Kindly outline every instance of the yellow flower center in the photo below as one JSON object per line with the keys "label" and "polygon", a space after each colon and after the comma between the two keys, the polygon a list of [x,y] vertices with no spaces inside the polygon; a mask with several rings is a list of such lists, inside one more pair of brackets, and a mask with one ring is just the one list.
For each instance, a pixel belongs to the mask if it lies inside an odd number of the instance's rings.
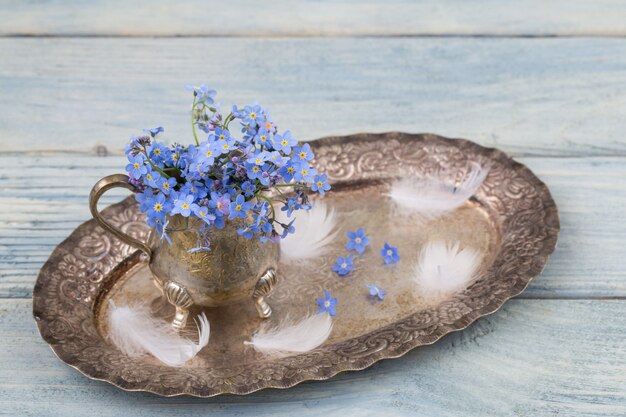
{"label": "yellow flower center", "polygon": [[282,140],[281,143],[282,146],[286,146],[287,145],[287,141],[286,140]]}
{"label": "yellow flower center", "polygon": [[347,266],[347,264],[346,263],[342,263],[341,266],[342,268],[346,268]]}
{"label": "yellow flower center", "polygon": [[301,170],[302,175],[306,176],[308,174],[308,170],[304,169]]}
{"label": "yellow flower center", "polygon": [[160,148],[159,150],[158,148],[154,150],[154,154],[158,156],[159,154],[160,156]]}
{"label": "yellow flower center", "polygon": [[254,168],[253,166],[253,172],[255,172],[255,173],[259,171],[259,169],[256,165]]}
{"label": "yellow flower center", "polygon": [[324,306],[328,308],[329,306],[330,308],[330,301],[325,301],[324,304]]}
{"label": "yellow flower center", "polygon": [[270,122],[268,122],[265,124],[265,128],[269,130],[271,127],[272,126]]}
{"label": "yellow flower center", "polygon": [[222,133],[219,137],[219,139],[223,139],[221,140],[225,139],[225,135],[223,134]]}
{"label": "yellow flower center", "polygon": [[154,206],[155,211],[161,211],[162,209],[162,205],[160,203],[156,203]]}
{"label": "yellow flower center", "polygon": [[263,161],[259,158],[258,158],[254,161],[258,164],[262,162]]}
{"label": "yellow flower center", "polygon": [[199,211],[200,216],[205,217],[206,215],[203,211]]}
{"label": "yellow flower center", "polygon": [[235,211],[239,211],[243,208],[242,207],[241,205],[236,205],[235,209],[237,210]]}
{"label": "yellow flower center", "polygon": [[260,138],[260,140],[264,142],[266,141],[266,137],[265,135],[261,135]]}
{"label": "yellow flower center", "polygon": [[187,203],[183,203],[182,206],[183,209],[187,209],[189,207]]}
{"label": "yellow flower center", "polygon": [[301,152],[299,155],[299,156],[301,159],[305,159],[306,158],[306,154],[305,152]]}
{"label": "yellow flower center", "polygon": [[253,111],[251,114],[250,112],[250,117],[254,119],[255,117],[256,119],[256,115]]}
{"label": "yellow flower center", "polygon": [[393,251],[392,250],[388,250],[387,253],[388,257],[389,256],[393,255]]}
{"label": "yellow flower center", "polygon": [[293,167],[290,167],[286,170],[290,173],[293,173],[294,171]]}
{"label": "yellow flower center", "polygon": [[164,184],[163,182],[163,188],[167,190],[170,188],[170,187],[169,183],[165,182]]}
{"label": "yellow flower center", "polygon": [[323,185],[324,184],[320,181],[318,181],[317,184],[318,187],[322,187]]}
{"label": "yellow flower center", "polygon": [[223,147],[224,150],[228,150],[229,149],[229,145],[228,144],[224,144]]}
{"label": "yellow flower center", "polygon": [[147,174],[146,177],[146,178],[148,181],[152,180],[152,178],[151,174]]}
{"label": "yellow flower center", "polygon": [[134,165],[133,165],[135,169],[138,169],[139,168],[139,164],[138,163],[134,163]]}
{"label": "yellow flower center", "polygon": [[206,152],[206,156],[209,157],[211,157],[213,153],[213,152],[209,150],[209,151]]}

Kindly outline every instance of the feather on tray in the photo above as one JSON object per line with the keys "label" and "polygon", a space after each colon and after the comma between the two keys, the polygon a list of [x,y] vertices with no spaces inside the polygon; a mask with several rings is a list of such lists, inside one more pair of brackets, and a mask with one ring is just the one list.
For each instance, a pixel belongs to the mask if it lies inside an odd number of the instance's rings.
{"label": "feather on tray", "polygon": [[162,362],[169,366],[178,367],[182,366],[188,361],[197,355],[200,350],[208,344],[210,333],[210,326],[205,313],[199,315],[196,323],[198,328],[198,344],[178,334],[168,322],[152,317],[149,308],[143,305],[125,306],[117,306],[111,302],[108,318],[110,340],[123,352],[132,358],[147,353],[151,354]]}
{"label": "feather on tray", "polygon": [[460,180],[456,181],[456,176],[446,172],[442,172],[432,177],[410,177],[397,180],[392,184],[389,195],[399,208],[411,212],[416,212],[428,219],[436,218],[458,208],[476,193],[484,181],[490,170],[489,166],[483,167],[477,163],[471,163],[468,171],[461,173]]}

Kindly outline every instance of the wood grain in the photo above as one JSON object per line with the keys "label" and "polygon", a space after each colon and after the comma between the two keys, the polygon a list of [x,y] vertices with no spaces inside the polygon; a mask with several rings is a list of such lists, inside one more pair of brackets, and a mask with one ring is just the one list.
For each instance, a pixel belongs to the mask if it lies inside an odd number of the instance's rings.
{"label": "wood grain", "polygon": [[350,416],[486,416],[623,416],[626,412],[626,350],[623,333],[626,322],[626,301],[538,300],[513,300],[497,313],[480,320],[464,331],[449,335],[435,345],[416,349],[402,358],[382,362],[364,371],[342,374],[326,382],[303,384],[288,390],[265,390],[245,397],[227,396],[210,399],[196,399],[187,397],[163,398],[148,394],[124,392],[105,383],[92,381],[58,361],[36,332],[29,300],[0,299],[0,393],[0,414],[11,416],[84,416],[87,409],[92,417],[119,416],[232,416],[236,415],[307,416],[345,415],[348,409]]}
{"label": "wood grain", "polygon": [[582,1],[553,0],[549,2],[538,0],[527,0],[513,3],[485,0],[468,2],[460,1],[439,2],[434,0],[416,2],[409,0],[382,1],[378,0],[298,1],[280,0],[260,3],[249,0],[231,0],[227,2],[184,0],[173,2],[154,0],[147,4],[142,2],[123,0],[103,1],[55,0],[43,2],[18,2],[6,0],[0,3],[0,14],[3,18],[0,35],[129,36],[362,36],[478,35],[539,36],[626,36],[626,9],[620,0]]}
{"label": "wood grain", "polygon": [[[626,158],[539,158],[527,157],[518,159],[529,166],[549,187],[559,208],[561,219],[561,232],[557,249],[543,274],[532,282],[522,297],[559,298],[591,298],[626,297],[626,258],[623,253],[623,240],[626,233],[626,214],[622,208],[626,203]],[[28,157],[0,157],[0,297],[30,297],[37,273],[54,248],[80,224],[90,218],[87,203],[87,196],[92,185],[104,175],[123,171],[125,163],[124,157],[92,157],[67,155]],[[125,191],[106,193],[101,206],[115,202],[127,195]]]}
{"label": "wood grain", "polygon": [[427,38],[273,39],[228,38],[118,39],[1,39],[0,47],[0,152],[44,150],[55,151],[92,152],[97,144],[100,152],[120,153],[126,138],[146,127],[164,125],[169,138],[190,142],[190,131],[187,112],[190,94],[182,88],[187,83],[209,82],[217,88],[226,110],[232,103],[245,104],[258,99],[272,110],[279,127],[288,128],[300,139],[308,140],[327,135],[388,131],[433,132],[450,137],[469,137],[484,145],[495,146],[516,155],[587,156],[626,155],[626,41],[619,39],[505,39]]}

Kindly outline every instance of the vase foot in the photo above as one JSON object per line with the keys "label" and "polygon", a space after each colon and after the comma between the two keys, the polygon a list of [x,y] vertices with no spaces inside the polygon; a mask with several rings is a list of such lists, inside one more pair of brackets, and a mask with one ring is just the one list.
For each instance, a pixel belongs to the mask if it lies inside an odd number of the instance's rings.
{"label": "vase foot", "polygon": [[172,281],[167,281],[163,287],[163,293],[169,303],[176,307],[176,312],[173,320],[171,324],[176,331],[183,329],[186,325],[189,314],[189,309],[193,303],[193,301],[185,287]]}
{"label": "vase foot", "polygon": [[270,294],[277,280],[275,270],[273,269],[268,269],[261,277],[257,283],[253,292],[252,299],[253,297],[258,314],[260,318],[267,318],[271,316],[272,310],[265,297]]}

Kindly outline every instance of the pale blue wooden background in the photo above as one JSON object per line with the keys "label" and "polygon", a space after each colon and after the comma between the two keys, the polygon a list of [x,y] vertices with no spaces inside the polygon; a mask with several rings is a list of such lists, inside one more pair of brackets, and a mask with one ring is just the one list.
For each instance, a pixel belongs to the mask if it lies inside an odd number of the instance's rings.
{"label": "pale blue wooden background", "polygon": [[[221,2],[155,0],[142,5],[128,0],[82,2],[77,0],[23,1],[0,0],[0,416],[194,416],[198,415],[353,416],[511,416],[626,416],[626,2],[613,0],[592,1],[530,0],[512,3],[493,0],[412,2],[408,0]],[[136,129],[163,123],[170,138],[188,139],[188,95],[181,86],[206,81],[218,88],[224,101],[242,103],[258,99],[273,110],[279,124],[290,127],[302,139],[364,131],[402,130],[464,137],[505,150],[530,167],[549,185],[561,211],[562,230],[558,248],[545,271],[523,294],[496,313],[432,346],[415,350],[401,359],[385,361],[361,372],[343,374],[327,382],[306,383],[289,390],[266,390],[245,397],[227,396],[212,399],[164,398],[142,393],[126,393],[104,383],[89,380],[58,361],[39,336],[31,316],[31,294],[37,272],[57,244],[89,216],[86,201],[89,188],[101,176],[122,170],[122,145]],[[107,197],[109,204],[124,194]]]}

